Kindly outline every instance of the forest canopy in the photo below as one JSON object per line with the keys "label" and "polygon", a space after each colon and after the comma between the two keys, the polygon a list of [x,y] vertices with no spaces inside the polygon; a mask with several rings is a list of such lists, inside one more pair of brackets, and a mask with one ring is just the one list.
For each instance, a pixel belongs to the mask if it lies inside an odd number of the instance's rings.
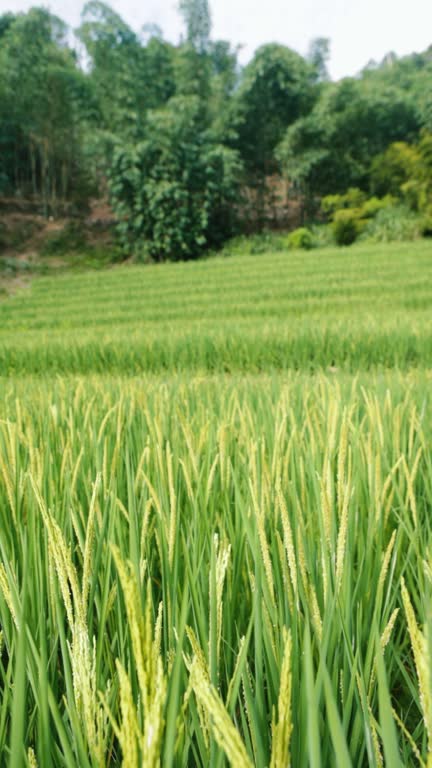
{"label": "forest canopy", "polygon": [[381,63],[368,65],[358,76],[331,83],[327,70],[329,40],[312,41],[307,57],[274,42],[260,47],[246,67],[239,66],[238,51],[227,41],[212,39],[211,14],[207,0],[181,0],[179,7],[185,30],[180,45],[168,43],[159,29],[150,25],[136,32],[106,3],[90,0],[83,9],[80,26],[72,32],[63,21],[45,9],[34,8],[25,14],[4,13],[0,18],[0,197],[34,199],[46,217],[83,212],[91,197],[108,196],[116,219],[118,236],[124,252],[154,259],[193,258],[246,226],[263,227],[275,180],[285,178],[291,197],[299,202],[305,217],[316,215],[325,196],[344,195],[353,187],[366,197],[390,195],[400,203],[432,215],[432,191],[430,154],[432,123],[432,49],[399,59],[391,53]]}

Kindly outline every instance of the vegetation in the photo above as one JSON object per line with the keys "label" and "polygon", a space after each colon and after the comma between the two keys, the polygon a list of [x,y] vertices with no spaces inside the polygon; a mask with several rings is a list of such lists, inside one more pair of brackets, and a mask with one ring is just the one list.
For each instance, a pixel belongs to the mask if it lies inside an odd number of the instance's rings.
{"label": "vegetation", "polygon": [[73,274],[37,279],[29,290],[0,305],[0,368],[4,374],[77,373],[126,373],[184,371],[251,371],[289,369],[315,370],[333,365],[350,371],[387,367],[403,367],[432,364],[431,272],[430,243],[422,241],[405,245],[381,246],[359,245],[352,249],[281,250],[274,254],[213,258],[186,266],[176,265],[118,268],[106,273]]}
{"label": "vegetation", "polygon": [[431,752],[430,603],[432,584],[431,542],[432,414],[429,373],[432,355],[430,247],[426,241],[413,244],[304,251],[289,249],[265,256],[224,256],[192,264],[139,267],[40,280],[1,305],[0,352],[3,396],[0,408],[0,752],[4,765],[61,768],[116,766],[335,766],[429,765]]}
{"label": "vegetation", "polygon": [[[282,45],[264,44],[243,69],[238,63],[237,50],[224,41],[211,38],[211,11],[207,0],[183,0],[179,5],[186,35],[177,47],[164,40],[161,30],[149,26],[137,34],[110,7],[99,0],[91,0],[84,7],[80,26],[73,34],[61,20],[41,8],[33,8],[26,14],[3,14],[0,18],[0,195],[16,201],[31,197],[45,217],[82,215],[90,198],[108,195],[115,215],[118,239],[125,256],[154,261],[194,258],[219,245],[236,233],[265,231],[279,205],[281,177],[288,183],[289,199],[282,192],[286,226],[310,226],[319,217],[321,197],[346,194],[351,187],[360,189],[365,198],[391,195],[426,220],[419,233],[432,231],[431,99],[432,63],[431,50],[399,59],[391,55],[352,78],[333,83],[328,76],[329,40],[313,40],[306,58]],[[347,243],[363,233],[363,226],[344,213],[335,229],[336,242]]]}
{"label": "vegetation", "polygon": [[215,142],[205,128],[199,100],[196,96],[172,98],[166,108],[148,116],[146,140],[130,149],[120,146],[115,150],[109,176],[112,204],[119,221],[118,230],[126,253],[135,253],[140,258],[151,257],[155,260],[191,258],[199,254],[205,246],[218,246],[233,232],[233,207],[238,196],[240,160],[236,151]]}
{"label": "vegetation", "polygon": [[[155,28],[134,32],[108,5],[90,0],[74,33],[46,9],[0,15],[0,210],[18,209],[0,221],[0,273],[23,278],[33,267],[22,252],[27,243],[39,243],[38,272],[70,269],[62,275],[40,277],[0,303],[0,764],[10,768],[184,768],[246,768],[432,766],[432,488],[430,371],[432,367],[432,231],[432,51],[370,65],[357,77],[332,84],[328,76],[329,41],[313,40],[306,58],[279,44],[263,45],[243,70],[230,43],[212,39],[209,0],[180,0],[185,39],[175,47]],[[283,190],[292,231],[268,231],[268,212]],[[111,265],[131,257],[151,264],[82,272],[82,267]],[[161,266],[153,262],[195,259],[213,248],[212,259]],[[115,215],[116,246],[109,237],[110,213]]]}

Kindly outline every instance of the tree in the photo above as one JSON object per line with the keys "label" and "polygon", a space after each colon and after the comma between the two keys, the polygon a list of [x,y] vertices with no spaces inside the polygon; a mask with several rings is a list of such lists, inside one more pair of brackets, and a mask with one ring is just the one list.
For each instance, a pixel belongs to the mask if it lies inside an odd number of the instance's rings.
{"label": "tree", "polygon": [[2,162],[1,174],[3,183],[22,193],[30,192],[41,196],[45,214],[53,212],[68,199],[78,196],[82,200],[87,191],[87,180],[82,155],[82,107],[88,95],[85,76],[77,68],[75,56],[67,46],[67,28],[60,19],[41,9],[33,9],[27,14],[20,14],[8,26],[3,35],[0,53],[0,65],[2,96],[0,107],[0,135]]}
{"label": "tree", "polygon": [[100,123],[113,134],[126,131],[128,135],[139,136],[142,127],[143,95],[141,90],[142,80],[140,73],[141,46],[137,37],[127,24],[106,4],[97,0],[92,0],[84,6],[77,35],[86,48],[90,64],[90,77],[94,87],[100,116]]}
{"label": "tree", "polygon": [[311,107],[314,99],[312,68],[300,55],[281,45],[271,44],[261,47],[243,72],[240,85],[235,97],[233,118],[238,136],[236,146],[239,150],[250,175],[262,180],[265,176],[274,172],[277,168],[274,151],[287,128]]}
{"label": "tree", "polygon": [[327,38],[320,37],[313,40],[310,44],[307,58],[316,73],[316,78],[318,82],[327,82],[330,78],[327,66],[330,56],[330,40]]}
{"label": "tree", "polygon": [[346,79],[337,84],[329,84],[323,90],[319,100],[312,111],[289,128],[277,151],[277,155],[285,174],[307,200],[312,201],[314,197],[326,194],[343,192],[350,187],[368,188],[371,158],[380,153],[392,142],[410,140],[416,135],[419,129],[419,122],[416,110],[409,97],[399,90],[389,88],[384,93],[360,81]]}
{"label": "tree", "polygon": [[210,74],[208,102],[209,118],[213,132],[218,141],[228,144],[237,141],[237,134],[233,123],[231,105],[240,77],[238,62],[238,48],[233,49],[228,41],[219,41],[211,42],[208,54]]}
{"label": "tree", "polygon": [[98,0],[90,0],[83,9],[81,25],[77,31],[78,37],[85,46],[90,62],[90,78],[94,86],[100,113],[100,123],[103,129],[113,135],[120,134],[132,140],[139,140],[143,135],[146,111],[160,106],[172,96],[175,88],[174,75],[173,48],[158,36],[151,36],[144,46],[138,37],[116,12]]}
{"label": "tree", "polygon": [[17,17],[13,14],[8,12],[0,16],[0,39],[6,34],[15,21]]}
{"label": "tree", "polygon": [[211,15],[208,0],[180,0],[179,7],[186,29],[186,41],[199,53],[205,53],[208,49],[210,43],[211,25]]}
{"label": "tree", "polygon": [[371,166],[371,189],[374,194],[381,195],[390,194],[397,197],[401,197],[403,186],[409,181],[417,176],[420,171],[421,161],[421,157],[417,148],[405,142],[395,142],[388,147],[382,154],[376,156],[373,160]]}
{"label": "tree", "polygon": [[164,109],[152,111],[147,116],[146,139],[137,145],[119,144],[115,152],[109,178],[112,204],[118,220],[118,230],[125,251],[149,256],[155,260],[194,258],[206,247],[218,245],[232,233],[234,222],[234,206],[238,199],[238,186],[241,168],[237,152],[215,143],[203,124],[201,104],[196,96],[174,97]]}
{"label": "tree", "polygon": [[422,131],[419,142],[413,150],[418,159],[417,164],[413,164],[411,172],[411,176],[401,187],[404,198],[413,209],[425,214],[432,223],[432,133],[426,131]]}

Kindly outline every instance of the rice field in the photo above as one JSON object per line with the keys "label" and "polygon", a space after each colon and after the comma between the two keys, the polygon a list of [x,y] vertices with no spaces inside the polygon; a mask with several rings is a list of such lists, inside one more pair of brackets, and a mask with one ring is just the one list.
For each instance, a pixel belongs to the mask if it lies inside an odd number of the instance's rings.
{"label": "rice field", "polygon": [[42,374],[113,374],[168,373],[198,371],[244,373],[291,369],[313,371],[330,366],[353,372],[390,367],[432,366],[432,243],[427,242],[283,253],[269,255],[211,259],[197,263],[117,268],[107,271],[40,279],[7,302],[0,303],[0,369],[5,375]]}
{"label": "rice field", "polygon": [[130,268],[39,281],[0,305],[0,727],[0,766],[49,768],[266,767],[432,766],[432,496],[431,245],[423,244],[224,259],[160,267]]}

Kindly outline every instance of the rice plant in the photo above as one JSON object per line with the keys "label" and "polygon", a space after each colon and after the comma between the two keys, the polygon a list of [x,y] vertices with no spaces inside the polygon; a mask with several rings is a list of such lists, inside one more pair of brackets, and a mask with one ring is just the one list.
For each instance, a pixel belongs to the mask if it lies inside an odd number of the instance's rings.
{"label": "rice plant", "polygon": [[122,269],[38,281],[0,306],[0,766],[42,768],[267,767],[432,766],[432,550],[431,527],[432,489],[430,371],[432,348],[430,247],[426,241],[417,244],[222,258],[191,264]]}
{"label": "rice plant", "polygon": [[0,303],[0,370],[2,375],[95,374],[137,375],[151,372],[164,375],[192,371],[227,373],[332,369],[354,372],[387,368],[405,369],[432,365],[432,264],[430,243],[426,240],[418,243],[382,245],[297,252],[289,251],[265,255],[220,257],[197,263],[113,269],[109,271],[39,279],[8,301]]}
{"label": "rice plant", "polygon": [[427,372],[358,375],[291,374],[236,377],[218,376],[16,378],[3,379],[0,418],[0,764],[43,767],[156,766],[355,766],[432,765],[431,605],[432,575],[431,502],[432,487],[430,379]]}

